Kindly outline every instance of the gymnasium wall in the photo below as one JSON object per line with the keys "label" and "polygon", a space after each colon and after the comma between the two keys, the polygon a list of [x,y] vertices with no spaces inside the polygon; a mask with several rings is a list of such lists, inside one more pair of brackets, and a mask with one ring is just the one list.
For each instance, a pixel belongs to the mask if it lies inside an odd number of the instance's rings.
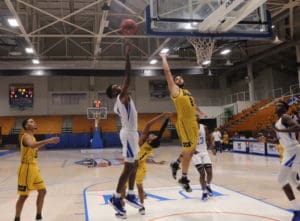
{"label": "gymnasium wall", "polygon": [[[0,106],[2,107],[0,110],[0,115],[5,116],[38,115],[57,115],[80,114],[86,114],[86,108],[92,105],[93,100],[97,98],[97,92],[105,92],[107,85],[116,83],[121,85],[123,81],[123,77],[100,77],[78,76],[23,76],[19,77],[13,76],[0,76]],[[133,77],[131,89],[133,98],[137,108],[140,113],[148,113],[168,111],[175,111],[174,106],[168,96],[161,99],[156,99],[150,98],[149,87],[149,80],[164,80],[163,76],[159,77]],[[196,99],[197,105],[205,103],[209,99],[220,99],[220,91],[218,88],[218,83],[216,80],[192,76],[185,76],[186,86],[192,93]],[[30,83],[34,84],[34,107],[23,111],[9,108],[8,95],[8,87],[10,83]],[[52,101],[52,93],[85,93],[87,99],[80,101],[79,105],[55,105]],[[214,106],[205,108],[208,113],[212,113],[209,109],[214,110]],[[213,110],[213,115],[218,114],[214,112]]]}
{"label": "gymnasium wall", "polygon": [[[26,115],[33,115],[48,114],[48,93],[47,78],[45,77],[21,76],[16,77],[16,76],[12,77],[4,76],[6,77],[1,76],[0,79],[0,115],[3,116]],[[34,108],[29,109],[22,111],[17,110],[9,107],[9,95],[8,97],[9,91],[9,84],[12,84],[11,83],[15,84],[30,83],[34,84]]]}
{"label": "gymnasium wall", "polygon": [[254,79],[254,83],[255,99],[257,100],[261,100],[269,98],[271,95],[272,97],[272,91],[274,87],[274,80],[271,67],[270,69],[269,67],[268,69],[266,69],[262,72]]}
{"label": "gymnasium wall", "polygon": [[274,77],[274,88],[283,88],[283,90],[284,92],[289,91],[289,86],[293,84],[298,84],[297,74],[295,70],[295,72],[291,72],[290,70],[285,68],[285,66],[281,66],[284,68],[281,70],[277,70],[273,69],[272,72],[272,73]]}
{"label": "gymnasium wall", "polygon": [[[123,80],[123,76],[119,77],[79,76],[0,76],[0,116],[7,116],[36,115],[58,115],[81,114],[86,114],[86,108],[92,106],[93,100],[97,98],[97,94],[101,92],[105,93],[106,87],[110,84],[122,84]],[[214,77],[185,75],[185,85],[195,97],[197,105],[207,113],[209,117],[214,117],[223,112],[223,106],[218,105],[223,102],[225,95],[248,90],[248,85],[244,78],[230,83],[230,88],[224,84],[215,75]],[[163,76],[157,77],[133,77],[131,89],[133,98],[140,113],[148,113],[168,111],[175,111],[174,107],[168,96],[161,99],[151,98],[149,90],[149,80],[164,80]],[[296,75],[291,74],[287,72],[279,72],[269,68],[255,75],[254,85],[255,85],[256,100],[260,100],[268,98],[272,95],[273,88],[283,87],[286,89],[290,84],[297,83]],[[8,97],[8,87],[10,83],[30,83],[34,84],[34,108],[22,111],[9,108]],[[52,93],[81,93],[85,94],[85,99],[80,101],[79,105],[54,105],[52,101]],[[240,104],[238,110],[240,111],[247,107],[252,104]],[[221,90],[219,85],[223,85]]]}

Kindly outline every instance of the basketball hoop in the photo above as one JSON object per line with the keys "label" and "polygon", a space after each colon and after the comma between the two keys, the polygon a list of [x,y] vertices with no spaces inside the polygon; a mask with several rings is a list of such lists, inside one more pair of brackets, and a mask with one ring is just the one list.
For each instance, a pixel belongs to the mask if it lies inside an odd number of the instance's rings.
{"label": "basketball hoop", "polygon": [[187,40],[193,45],[197,57],[197,61],[198,65],[206,65],[210,64],[212,55],[214,50],[215,44],[215,39],[213,38],[188,38]]}
{"label": "basketball hoop", "polygon": [[107,119],[107,108],[105,107],[101,107],[97,108],[93,107],[91,108],[87,108],[87,119],[90,119],[95,121],[95,127],[98,128],[99,121],[102,120]]}
{"label": "basketball hoop", "polygon": [[93,107],[91,108],[87,108],[87,119],[93,119],[95,124],[94,125],[94,129],[93,138],[91,142],[91,147],[94,148],[103,148],[103,142],[101,137],[100,136],[100,131],[98,125],[100,120],[108,119],[107,118],[107,108],[105,107],[101,107],[97,108]]}

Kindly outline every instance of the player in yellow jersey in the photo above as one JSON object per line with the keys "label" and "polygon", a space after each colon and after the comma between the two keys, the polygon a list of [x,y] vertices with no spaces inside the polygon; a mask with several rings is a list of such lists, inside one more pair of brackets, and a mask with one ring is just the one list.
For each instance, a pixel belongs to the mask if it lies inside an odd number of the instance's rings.
{"label": "player in yellow jersey", "polygon": [[[172,116],[173,114],[174,113],[165,112],[153,118],[147,122],[142,132],[138,142],[140,147],[140,149],[138,155],[138,167],[136,175],[136,183],[138,191],[139,198],[142,205],[144,205],[145,191],[144,193],[143,182],[144,178],[147,172],[147,158],[153,153],[153,149],[159,147],[160,145],[160,140],[168,124],[169,120],[168,118]],[[167,118],[164,122],[160,130],[157,135],[154,133],[150,132],[151,127],[156,123],[164,118]],[[145,207],[139,209],[139,213],[142,215],[146,214],[145,213]],[[122,198],[124,198],[125,197],[126,187],[122,190]],[[119,218],[123,218],[123,217],[119,212],[115,215]],[[162,163],[165,161],[160,161],[162,162],[158,162],[158,163]]]}
{"label": "player in yellow jersey", "polygon": [[[139,139],[139,142],[140,150],[138,154],[138,167],[136,177],[136,183],[138,191],[139,198],[141,203],[144,204],[144,199],[145,193],[143,187],[143,181],[147,171],[146,163],[147,159],[153,152],[153,148],[158,148],[160,145],[160,140],[168,124],[169,120],[170,119],[166,119],[159,132],[157,135],[153,133],[149,133],[150,130],[153,125],[160,120],[164,118],[168,118],[173,114],[171,113],[163,113],[148,121],[146,124]],[[145,214],[145,208],[143,208],[138,211],[143,215]]]}
{"label": "player in yellow jersey", "polygon": [[189,165],[198,140],[198,134],[199,128],[196,119],[196,112],[200,111],[195,102],[194,98],[188,90],[184,88],[184,79],[180,76],[175,76],[174,80],[167,61],[167,54],[161,52],[162,61],[164,72],[168,85],[171,97],[176,109],[177,113],[177,119],[176,126],[177,132],[181,141],[182,147],[183,148],[182,155],[182,177],[177,181],[187,192],[191,192],[193,190],[190,188],[189,181],[187,177]]}
{"label": "player in yellow jersey", "polygon": [[16,212],[14,221],[20,221],[20,217],[25,200],[27,199],[30,191],[33,190],[37,190],[38,192],[36,204],[37,206],[36,216],[36,220],[42,220],[42,211],[44,199],[46,192],[46,188],[37,165],[38,157],[38,149],[42,147],[47,144],[57,144],[59,141],[59,137],[53,137],[40,141],[36,141],[34,136],[34,132],[37,128],[37,124],[31,117],[23,121],[22,126],[24,130],[24,134],[22,135],[20,140],[21,154],[21,163],[18,170],[18,191],[19,197],[16,203]]}

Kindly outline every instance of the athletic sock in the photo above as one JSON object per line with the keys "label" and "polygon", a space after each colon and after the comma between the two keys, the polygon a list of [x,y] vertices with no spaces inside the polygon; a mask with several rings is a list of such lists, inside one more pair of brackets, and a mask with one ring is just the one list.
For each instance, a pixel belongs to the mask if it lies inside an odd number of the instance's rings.
{"label": "athletic sock", "polygon": [[187,174],[186,173],[182,173],[182,178],[187,179]]}
{"label": "athletic sock", "polygon": [[128,190],[128,194],[132,194],[130,195],[134,194],[134,190]]}

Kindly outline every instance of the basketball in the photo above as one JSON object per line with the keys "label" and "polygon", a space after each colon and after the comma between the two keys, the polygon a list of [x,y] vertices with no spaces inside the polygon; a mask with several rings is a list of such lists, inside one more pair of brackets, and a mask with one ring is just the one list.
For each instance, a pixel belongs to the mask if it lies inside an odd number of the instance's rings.
{"label": "basketball", "polygon": [[121,27],[121,32],[125,35],[132,35],[136,34],[137,30],[137,25],[135,21],[131,19],[124,19],[121,24],[120,29]]}

